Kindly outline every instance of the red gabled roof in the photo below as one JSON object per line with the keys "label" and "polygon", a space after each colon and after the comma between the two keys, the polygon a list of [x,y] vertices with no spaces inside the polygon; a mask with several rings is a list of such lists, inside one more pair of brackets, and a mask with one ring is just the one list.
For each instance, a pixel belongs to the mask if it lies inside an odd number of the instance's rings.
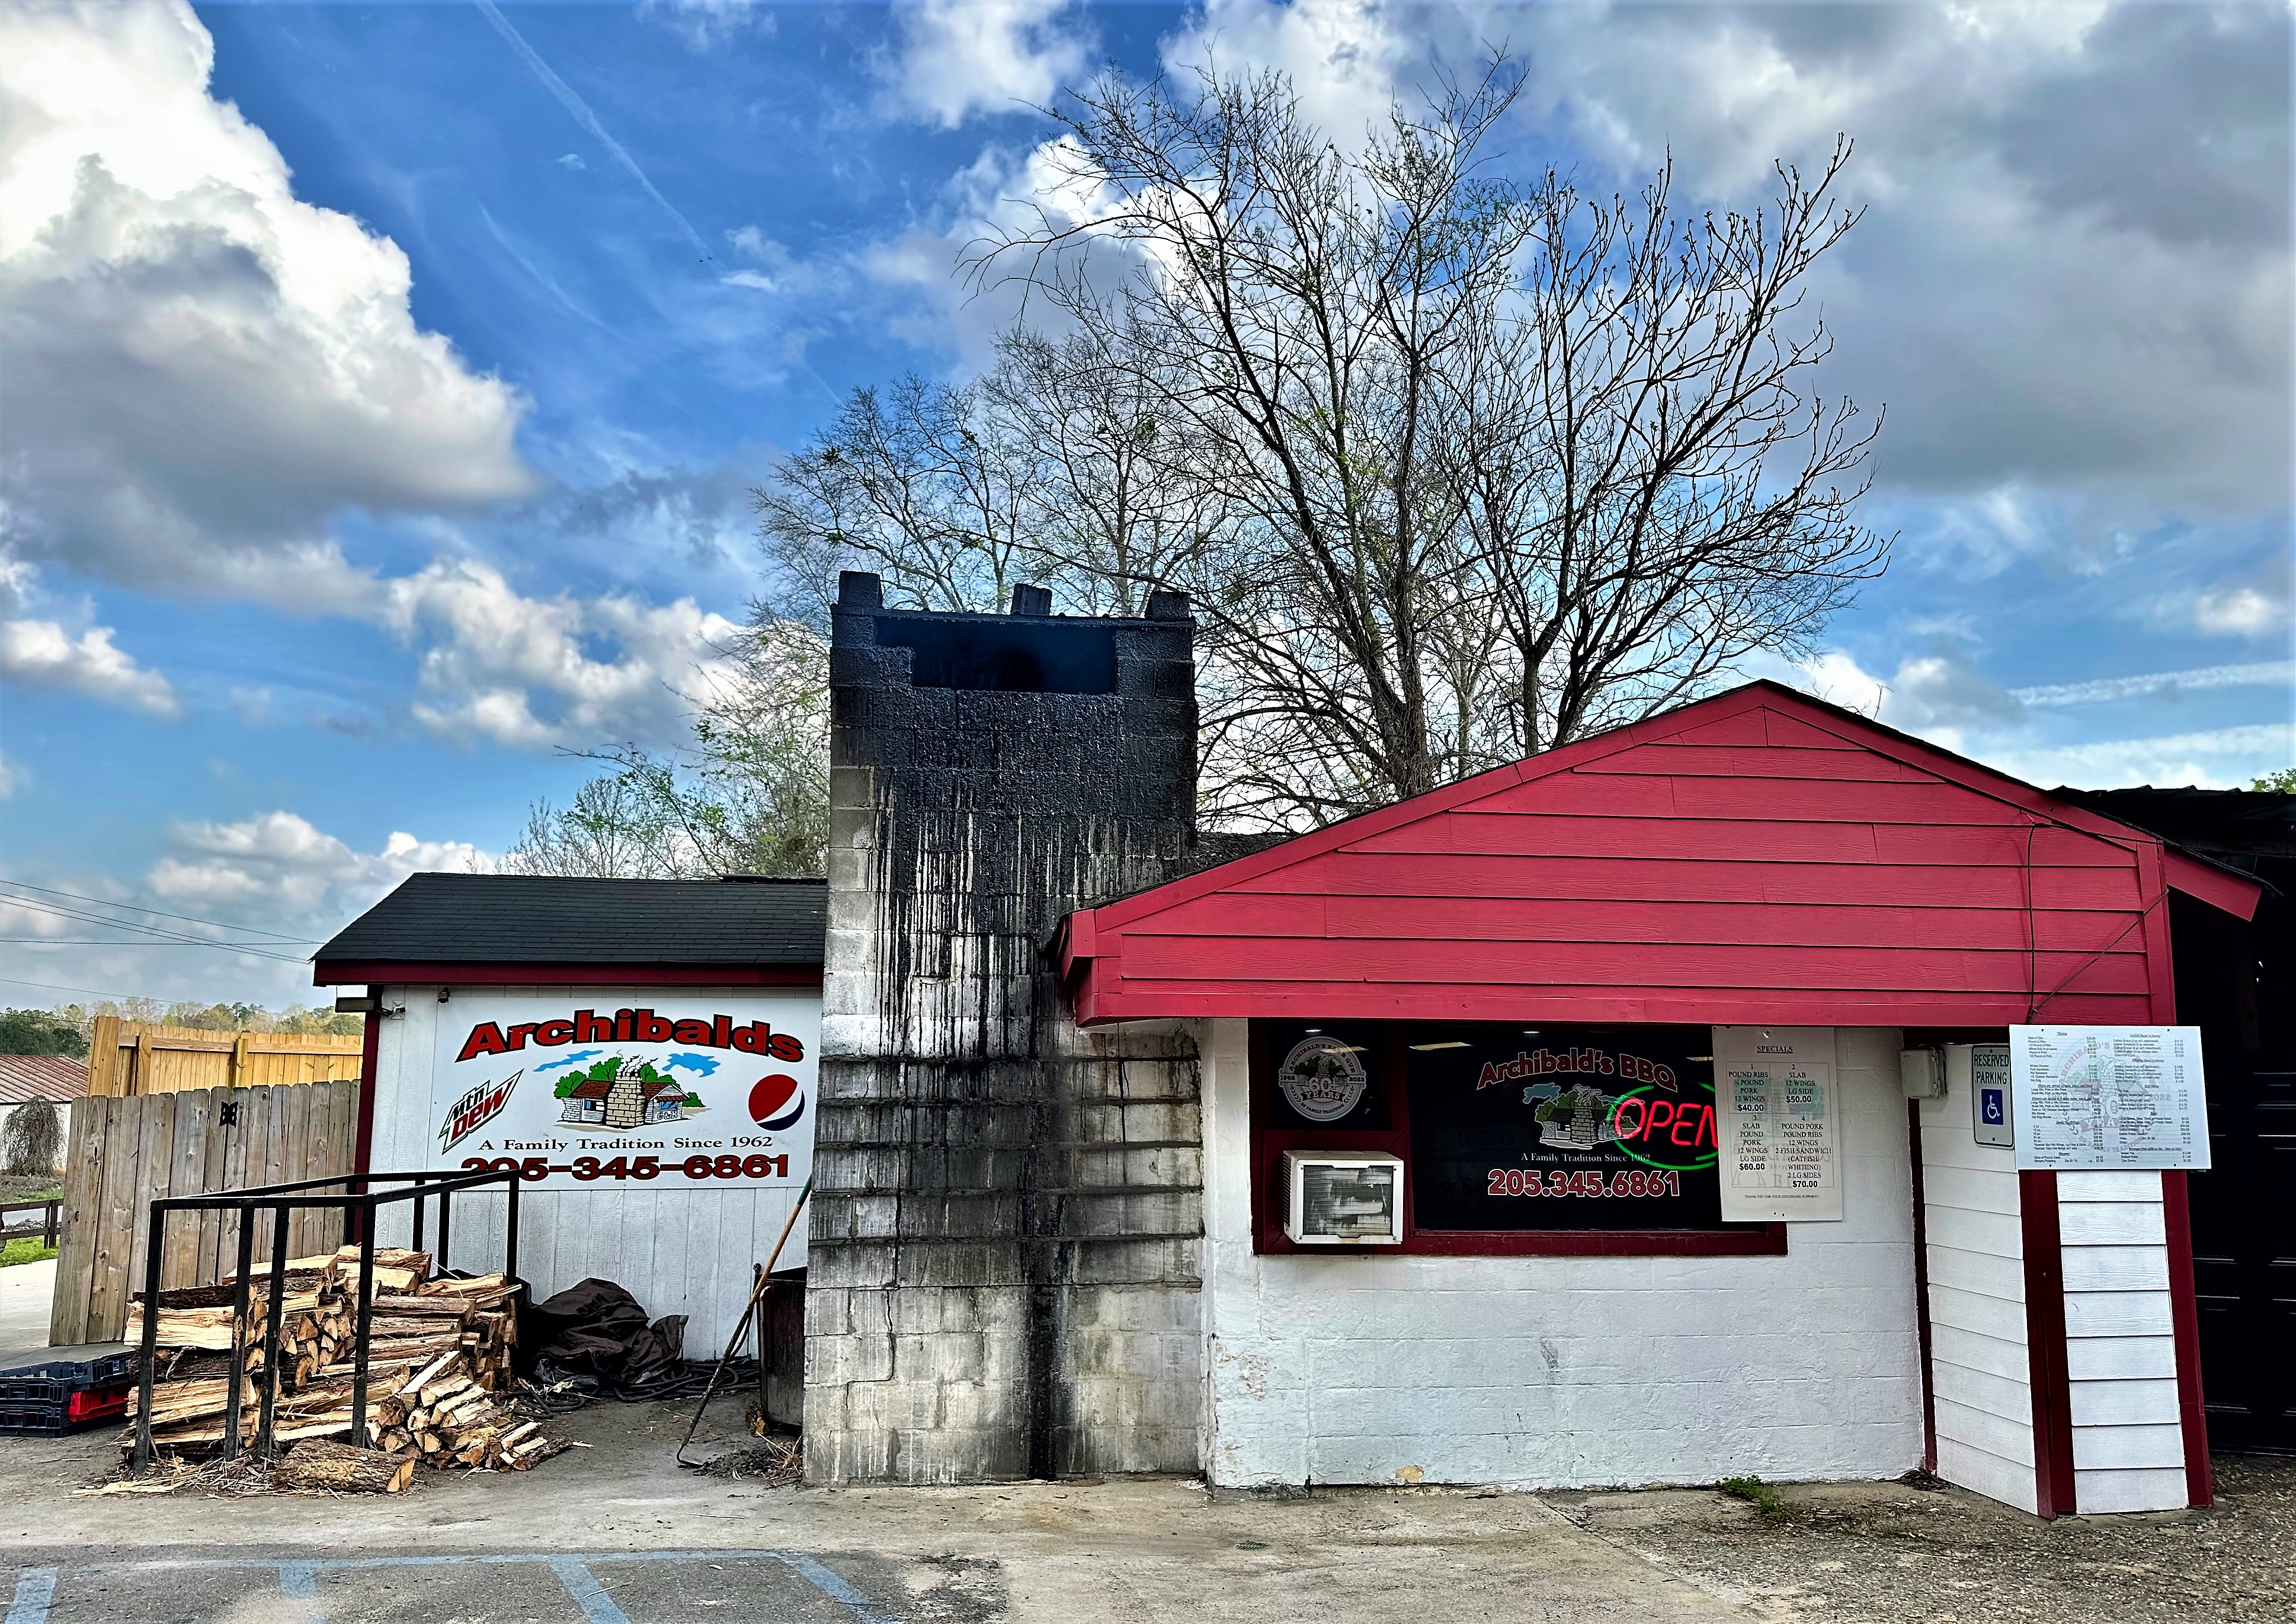
{"label": "red gabled roof", "polygon": [[1482,775],[1070,918],[1059,946],[1080,1022],[1210,1014],[1973,1026],[2041,1020],[2131,1024],[2166,1021],[2173,1010],[2164,895],[2170,885],[2246,917],[2261,892],[2255,882],[2166,848],[2159,839],[1780,685],[1762,681]]}

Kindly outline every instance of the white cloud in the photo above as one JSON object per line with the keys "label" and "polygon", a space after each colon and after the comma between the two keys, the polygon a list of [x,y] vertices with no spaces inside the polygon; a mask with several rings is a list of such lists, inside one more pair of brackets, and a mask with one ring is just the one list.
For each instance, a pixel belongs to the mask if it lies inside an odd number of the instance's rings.
{"label": "white cloud", "polygon": [[0,754],[0,800],[10,799],[29,779],[29,775],[23,768],[10,762],[4,754]]}
{"label": "white cloud", "polygon": [[1086,66],[1087,41],[1071,30],[1069,0],[912,0],[894,12],[899,45],[878,64],[885,86],[882,101],[889,110],[954,129],[976,114],[996,115],[1049,103],[1060,89],[1075,80]]}
{"label": "white cloud", "polygon": [[73,692],[155,717],[172,718],[181,715],[182,707],[169,682],[159,672],[139,665],[131,655],[115,646],[113,627],[88,627],[75,639],[56,620],[18,619],[0,621],[0,679],[27,686]]}
{"label": "white cloud", "polygon": [[[0,898],[0,935],[40,939],[0,944],[0,977],[59,999],[74,994],[235,1000],[276,1005],[308,1003],[314,997],[306,955],[409,874],[420,871],[492,872],[494,856],[467,842],[392,832],[374,849],[363,849],[281,808],[235,820],[175,823],[164,832],[162,855],[138,881],[40,873],[31,882],[70,895]],[[119,920],[152,925],[179,937],[244,946],[248,951],[154,941],[118,927]],[[183,917],[155,918],[136,909],[155,909]],[[75,899],[106,898],[109,907]],[[96,917],[71,918],[56,908]]]}
{"label": "white cloud", "polygon": [[2078,705],[2149,696],[2164,693],[2248,686],[2289,686],[2296,684],[2296,660],[2279,660],[2090,680],[2079,683],[2029,687],[2013,691],[2014,699],[2024,705],[2048,707]]}
{"label": "white cloud", "polygon": [[586,600],[566,595],[546,600],[521,596],[494,568],[476,562],[441,560],[413,576],[381,584],[380,619],[396,636],[422,648],[417,681],[427,698],[414,706],[421,724],[446,738],[528,749],[591,745],[619,741],[655,742],[684,734],[688,701],[741,628],[685,598],[658,607],[617,593]]}
{"label": "white cloud", "polygon": [[701,54],[726,44],[745,30],[754,29],[770,35],[775,27],[773,12],[756,0],[641,0],[637,15],[667,27],[691,51]]}
{"label": "white cloud", "polygon": [[1225,76],[1244,68],[1271,68],[1291,75],[1304,114],[1341,146],[1354,146],[1364,139],[1375,123],[1383,123],[1391,100],[1424,58],[1427,42],[1447,32],[1441,24],[1460,20],[1376,0],[1298,0],[1293,4],[1272,4],[1270,0],[1210,0],[1192,24],[1166,41],[1160,53],[1168,71],[1188,76],[1210,64]]}
{"label": "white cloud", "polygon": [[2253,586],[2241,586],[2201,594],[2193,603],[2194,624],[2206,632],[2256,636],[2288,626],[2290,604],[2284,598],[2276,600]]}
{"label": "white cloud", "polygon": [[[1439,68],[1472,74],[1489,44],[1505,44],[1526,78],[1514,124],[1492,142],[1519,173],[1556,158],[1595,196],[1641,183],[1671,157],[1680,207],[1751,206],[1770,194],[1774,159],[1814,169],[1844,131],[1858,144],[1843,196],[1867,217],[1822,269],[1814,292],[1838,341],[1823,387],[1890,410],[1878,472],[1888,485],[1960,505],[1948,544],[1988,553],[2090,552],[2164,512],[2252,513],[2288,503],[2291,427],[2290,16],[2286,7],[2079,4],[1973,6],[1952,0],[1898,5],[1529,5],[1483,0],[1436,8],[1396,0],[1207,0],[1203,13],[1165,45],[1167,67],[1275,68],[1292,74],[1306,112],[1338,141],[1354,142],[1392,94],[1433,86]],[[2240,594],[2212,608],[2224,629],[2243,629],[2267,608]]]}
{"label": "white cloud", "polygon": [[404,832],[392,832],[378,852],[361,852],[291,811],[275,810],[234,823],[178,823],[168,832],[170,852],[144,876],[149,891],[169,903],[225,915],[338,922],[366,906],[410,874],[428,870],[491,872],[493,857],[467,842],[423,841]]}
{"label": "white cloud", "polygon": [[[2285,8],[2079,4],[1976,7],[1944,3],[1906,6],[1492,8],[1477,14],[1483,35],[1511,37],[1531,76],[1527,110],[1535,122],[1570,131],[1628,173],[1648,170],[1670,147],[1685,201],[1759,199],[1773,157],[1811,166],[1844,130],[1859,143],[1845,196],[1871,206],[1818,287],[1839,344],[1828,386],[1891,407],[1881,471],[1884,479],[1934,494],[1980,494],[2028,484],[2100,504],[2090,522],[2185,506],[2246,513],[2287,502],[2290,426],[2289,15]],[[2013,540],[2017,513],[1988,514]]]}
{"label": "white cloud", "polygon": [[2282,723],[2238,726],[2198,733],[2055,745],[1992,744],[1969,752],[1990,767],[2041,787],[2114,788],[2143,784],[2245,789],[2256,776],[2296,763],[2296,726]]}
{"label": "white cloud", "polygon": [[406,255],[348,216],[296,200],[286,164],[266,135],[208,92],[213,40],[183,0],[136,0],[135,4],[0,7],[0,406],[12,442],[0,482],[15,545],[85,573],[181,595],[235,595],[302,608],[336,608],[344,571],[323,527],[338,509],[439,510],[518,495],[532,484],[512,444],[524,404],[502,381],[474,373],[444,338],[413,322]]}

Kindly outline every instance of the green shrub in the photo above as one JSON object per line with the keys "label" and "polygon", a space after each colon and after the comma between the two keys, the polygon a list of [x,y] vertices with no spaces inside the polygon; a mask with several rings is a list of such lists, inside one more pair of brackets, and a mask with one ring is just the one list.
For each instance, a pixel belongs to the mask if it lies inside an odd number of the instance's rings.
{"label": "green shrub", "polygon": [[1757,1476],[1742,1476],[1722,1480],[1715,1485],[1720,1493],[1752,1504],[1764,1521],[1777,1521],[1784,1520],[1790,1513],[1777,1489],[1766,1483]]}

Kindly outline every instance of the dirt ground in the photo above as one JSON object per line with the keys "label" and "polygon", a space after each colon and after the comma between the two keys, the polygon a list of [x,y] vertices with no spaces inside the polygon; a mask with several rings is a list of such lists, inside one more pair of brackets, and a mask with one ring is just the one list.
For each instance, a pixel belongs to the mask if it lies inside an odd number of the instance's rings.
{"label": "dirt ground", "polygon": [[2210,1511],[2039,1521],[1960,1490],[1884,1485],[1783,1487],[1784,1516],[1766,1519],[1753,1505],[1702,1490],[1544,1495],[1576,1524],[1765,1620],[1856,1624],[2119,1624],[2156,1620],[2267,1624],[2296,1619],[2296,1459],[2227,1456],[2216,1462],[2218,1504]]}

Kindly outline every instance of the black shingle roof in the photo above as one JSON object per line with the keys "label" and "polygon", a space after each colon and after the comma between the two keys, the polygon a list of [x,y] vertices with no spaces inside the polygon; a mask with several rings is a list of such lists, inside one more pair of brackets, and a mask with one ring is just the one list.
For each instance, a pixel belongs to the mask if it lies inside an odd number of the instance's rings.
{"label": "black shingle roof", "polygon": [[823,963],[826,917],[826,882],[818,879],[642,880],[424,873],[414,874],[332,939],[315,956],[323,980],[330,963],[618,964],[816,966]]}

